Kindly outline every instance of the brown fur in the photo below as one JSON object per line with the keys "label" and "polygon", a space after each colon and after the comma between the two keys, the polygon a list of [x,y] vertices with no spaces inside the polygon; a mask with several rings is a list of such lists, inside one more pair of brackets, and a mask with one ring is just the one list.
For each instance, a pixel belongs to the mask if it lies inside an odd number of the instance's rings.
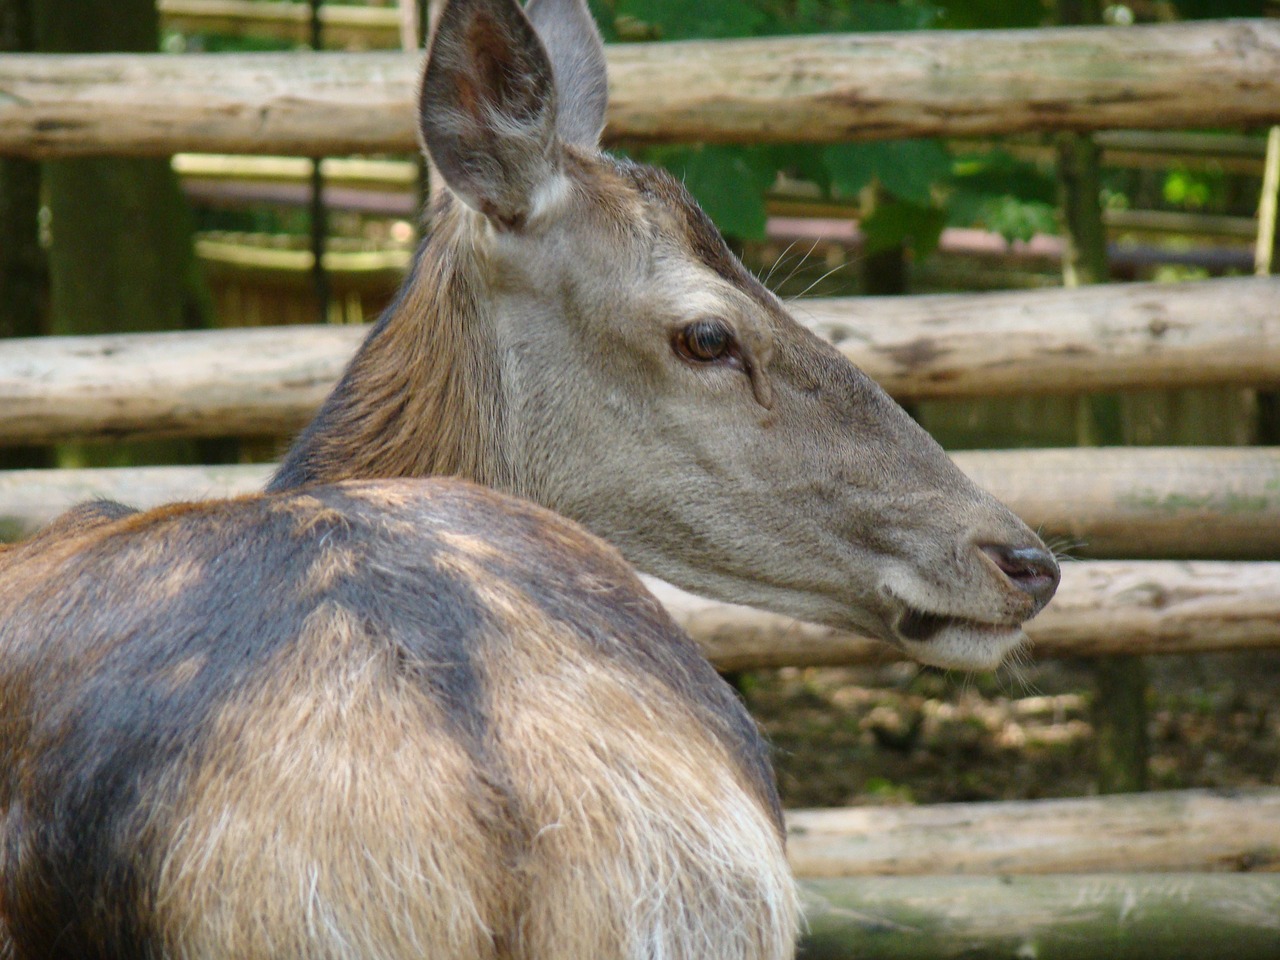
{"label": "brown fur", "polygon": [[[651,948],[691,958],[728,943],[726,956],[777,957],[790,940],[794,915],[775,794],[759,737],[736,701],[613,550],[554,515],[467,484],[386,482],[182,507],[110,520],[28,548],[22,567],[9,570],[0,609],[0,770],[0,876],[0,915],[13,957],[450,957],[517,958],[640,956]],[[148,589],[169,579],[174,557],[184,557],[183,591]],[[127,607],[103,603],[104,592],[125,591]],[[241,609],[246,590],[268,609]]]}
{"label": "brown fur", "polygon": [[442,202],[410,276],[392,308],[375,327],[347,372],[292,451],[273,484],[273,489],[357,477],[459,476],[494,486],[508,474],[499,444],[503,413],[494,400],[498,393],[493,355],[475,300],[476,269],[458,238],[463,215],[454,203]]}

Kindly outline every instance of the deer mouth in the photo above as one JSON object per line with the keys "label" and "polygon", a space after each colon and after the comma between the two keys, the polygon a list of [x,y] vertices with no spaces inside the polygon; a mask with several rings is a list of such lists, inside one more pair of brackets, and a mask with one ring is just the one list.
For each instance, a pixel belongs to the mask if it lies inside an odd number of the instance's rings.
{"label": "deer mouth", "polygon": [[894,632],[904,650],[913,658],[924,663],[945,668],[968,669],[991,669],[999,665],[1009,653],[1028,641],[1020,623],[995,623],[946,614],[933,613],[907,605],[894,626]]}
{"label": "deer mouth", "polygon": [[945,628],[963,623],[976,625],[976,621],[968,621],[952,616],[929,613],[925,611],[909,607],[898,620],[896,630],[900,637],[913,642],[926,643],[932,640]]}

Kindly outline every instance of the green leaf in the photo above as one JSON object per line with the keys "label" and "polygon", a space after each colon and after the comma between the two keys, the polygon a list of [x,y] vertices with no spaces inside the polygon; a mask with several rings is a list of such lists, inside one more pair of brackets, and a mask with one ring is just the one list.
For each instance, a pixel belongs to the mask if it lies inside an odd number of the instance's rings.
{"label": "green leaf", "polygon": [[948,179],[951,173],[951,160],[943,144],[934,140],[903,140],[893,141],[833,145],[824,150],[824,158],[831,173],[831,181],[837,191],[846,196],[854,197],[874,179],[878,180],[891,195],[919,206],[928,206],[931,202],[933,185]]}
{"label": "green leaf", "polygon": [[1036,164],[1018,159],[1002,148],[958,156],[953,163],[953,178],[956,185],[971,191],[994,195],[1007,194],[1028,200],[1033,200],[1053,205],[1057,202],[1057,182],[1050,169],[1040,169]]}
{"label": "green leaf", "polygon": [[[937,22],[941,14],[940,7],[926,0],[908,0],[902,3],[888,3],[881,0],[679,0],[617,0],[611,11],[617,19],[645,24],[665,39],[720,38],[754,36],[923,29]],[[604,0],[595,0],[596,5],[602,7]]]}
{"label": "green leaf", "polygon": [[700,38],[726,38],[752,36],[767,22],[767,16],[759,7],[744,0],[619,0],[616,6],[617,17],[629,17],[659,28],[662,39],[669,40]]}
{"label": "green leaf", "polygon": [[947,212],[939,207],[917,205],[900,201],[890,201],[879,205],[871,215],[863,219],[861,227],[866,238],[866,253],[875,253],[904,243],[913,249],[917,257],[922,258],[935,250],[947,221]]}
{"label": "green leaf", "polygon": [[937,5],[927,2],[884,3],[867,0],[844,0],[838,3],[831,0],[795,0],[795,3],[768,4],[771,14],[768,32],[777,33],[880,32],[924,29],[936,23],[942,12]]}
{"label": "green leaf", "polygon": [[1247,17],[1262,17],[1267,15],[1268,0],[1173,0],[1173,5],[1185,19],[1201,19]]}
{"label": "green leaf", "polygon": [[1037,233],[1057,233],[1057,185],[1053,176],[1033,163],[1019,160],[1003,149],[958,156],[954,163],[953,187],[947,200],[951,224],[963,226],[975,226],[998,232],[1008,241],[1031,239]]}
{"label": "green leaf", "polygon": [[1040,0],[1001,0],[995,3],[990,0],[940,0],[943,10],[940,25],[948,29],[970,29],[1024,27],[1033,27],[1045,25],[1046,13],[1045,4]]}
{"label": "green leaf", "polygon": [[1029,241],[1037,234],[1057,234],[1059,229],[1057,206],[1036,201],[1023,201],[1015,197],[1005,195],[987,199],[983,209],[983,219],[988,228],[999,233],[1010,243],[1017,240]]}
{"label": "green leaf", "polygon": [[847,197],[857,197],[874,179],[878,166],[875,144],[844,143],[828,146],[823,151],[823,160],[829,171],[830,184],[835,192]]}
{"label": "green leaf", "polygon": [[829,167],[824,160],[821,148],[808,144],[782,144],[778,145],[766,145],[756,148],[763,154],[761,161],[770,164],[773,169],[770,179],[770,186],[776,178],[777,172],[781,171],[796,179],[809,182],[816,185],[824,198],[831,195],[832,186]]}
{"label": "green leaf", "polygon": [[588,7],[606,43],[613,43],[619,40],[616,22],[615,4],[610,0],[588,0]]}
{"label": "green leaf", "polygon": [[766,215],[764,198],[776,175],[776,169],[766,150],[720,146],[705,146],[693,148],[662,149],[649,153],[649,159],[666,167],[684,182],[686,187],[724,234],[743,239],[761,239],[765,236]]}

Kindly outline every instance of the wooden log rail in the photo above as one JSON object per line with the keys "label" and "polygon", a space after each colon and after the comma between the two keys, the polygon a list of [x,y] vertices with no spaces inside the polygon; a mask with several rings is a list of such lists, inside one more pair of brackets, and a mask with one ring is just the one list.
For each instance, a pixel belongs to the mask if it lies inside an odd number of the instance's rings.
{"label": "wooden log rail", "polygon": [[[1094,560],[1063,564],[1062,583],[1053,602],[1025,628],[1032,642],[1028,654],[1037,659],[1088,656],[1181,654],[1280,648],[1280,562]],[[886,663],[903,657],[894,649],[875,640],[770,613],[692,596],[655,580],[649,584],[675,619],[696,639],[709,659],[721,670],[744,670],[791,666],[837,666]]]}
{"label": "wooden log rail", "polygon": [[[793,313],[901,399],[934,398],[1216,385],[1264,386],[1280,383],[1280,278],[1261,276],[1172,285],[1139,284],[1049,291],[792,301]],[[352,327],[288,327],[198,332],[0,341],[0,444],[47,442],[76,437],[111,439],[142,436],[283,435],[303,425],[335,381],[366,331]]]}
{"label": "wooden log rail", "polygon": [[[1261,19],[1146,26],[840,35],[619,45],[610,48],[609,138],[634,143],[706,142],[751,143],[1009,134],[1028,131],[1253,126],[1280,122],[1280,23]],[[97,154],[166,155],[182,151],[326,155],[417,150],[413,125],[418,55],[391,52],[187,55],[16,55],[0,58],[0,153],[45,157]]]}
{"label": "wooden log rail", "polygon": [[[1280,558],[1280,448],[1076,448],[1055,450],[967,451],[952,455],[960,467],[1051,541],[1072,546],[1071,553],[1093,557],[1178,557],[1254,559]],[[0,529],[13,536],[32,532],[75,503],[94,498],[116,499],[142,507],[193,498],[236,495],[260,490],[267,480],[269,465],[237,467],[169,467],[36,471],[0,471]]]}
{"label": "wooden log rail", "polygon": [[1234,960],[1274,960],[1280,952],[1280,875],[1169,874],[931,877],[874,877],[803,881],[801,886],[807,929],[799,955],[807,960],[849,960],[872,957],[900,960],[1036,960],[1169,960],[1173,958],[1223,958]]}
{"label": "wooden log rail", "polygon": [[1280,558],[1280,448],[1108,448],[954,452],[953,458],[980,486],[992,491],[1031,526],[1073,556],[1138,558],[1171,557],[1266,559]]}
{"label": "wooden log rail", "polygon": [[[163,26],[167,29],[238,36],[268,37],[300,44],[310,43],[311,5],[301,2],[260,3],[255,0],[158,0],[157,5]],[[393,7],[377,7],[325,2],[319,9],[325,46],[361,49],[400,47],[400,12]]]}
{"label": "wooden log rail", "polygon": [[788,855],[797,876],[813,878],[868,876],[1029,874],[1182,871],[1280,871],[1280,788],[1223,792],[1192,790],[1049,800],[938,804],[923,806],[833,808],[788,811]]}
{"label": "wooden log rail", "polygon": [[[1280,647],[1280,562],[1094,560],[1065,564],[1060,592],[1048,609],[1027,626],[1036,658],[1203,652]],[[764,612],[698,598],[656,581],[651,584],[677,621],[690,633],[717,667],[726,670],[884,663],[899,657],[893,649],[878,641]],[[142,506],[174,500],[247,493],[262,488],[269,466],[197,468],[131,468],[112,471],[13,471],[0,474],[0,532],[19,534],[77,501],[103,496]]]}

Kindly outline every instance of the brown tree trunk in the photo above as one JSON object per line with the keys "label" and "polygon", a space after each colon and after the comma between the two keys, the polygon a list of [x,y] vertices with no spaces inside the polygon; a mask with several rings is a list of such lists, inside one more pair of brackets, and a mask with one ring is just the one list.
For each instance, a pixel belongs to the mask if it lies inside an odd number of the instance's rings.
{"label": "brown tree trunk", "polygon": [[[48,295],[47,264],[39,243],[40,169],[37,162],[13,158],[0,158],[0,338],[37,336],[41,334]],[[0,52],[30,52],[34,46],[30,0],[0,0]],[[52,461],[50,448],[38,446],[14,446],[0,449],[0,467],[7,469],[47,467]]]}
{"label": "brown tree trunk", "polygon": [[[50,161],[44,167],[53,241],[50,252],[52,334],[74,334],[192,329],[208,326],[210,303],[197,269],[193,248],[193,223],[167,158],[127,159],[109,157]],[[156,51],[158,42],[158,17],[153,0],[44,0],[34,8],[37,48],[44,52]],[[64,463],[112,464],[188,460],[196,456],[196,445],[186,440],[94,448],[72,444],[61,451]]]}

